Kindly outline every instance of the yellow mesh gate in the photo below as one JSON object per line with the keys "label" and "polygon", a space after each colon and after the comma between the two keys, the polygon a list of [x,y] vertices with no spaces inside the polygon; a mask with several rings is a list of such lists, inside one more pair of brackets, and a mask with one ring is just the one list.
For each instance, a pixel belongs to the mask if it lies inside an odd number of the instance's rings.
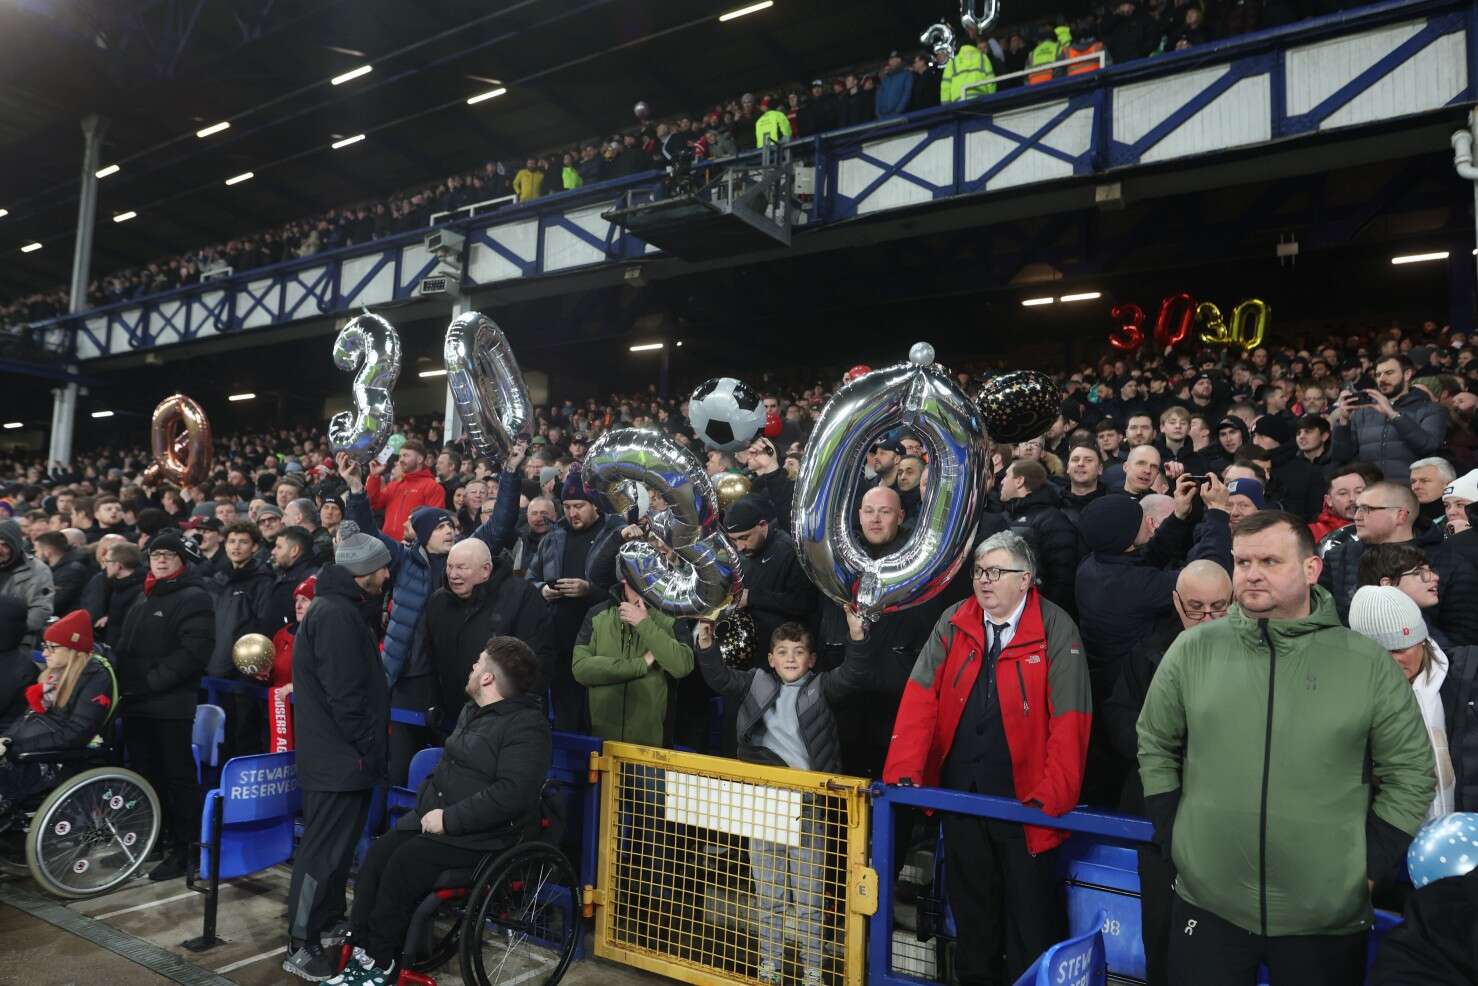
{"label": "yellow mesh gate", "polygon": [[600,775],[601,799],[598,887],[586,888],[587,911],[595,910],[596,955],[693,984],[773,983],[859,986],[864,981],[865,919],[876,910],[876,875],[867,865],[867,780],[748,764],[734,760],[607,742],[601,754],[592,755],[592,773]]}

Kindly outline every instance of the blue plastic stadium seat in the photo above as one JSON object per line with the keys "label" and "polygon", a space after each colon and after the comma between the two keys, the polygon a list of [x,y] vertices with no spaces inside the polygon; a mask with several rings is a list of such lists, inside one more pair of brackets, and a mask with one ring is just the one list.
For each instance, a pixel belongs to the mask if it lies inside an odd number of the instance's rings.
{"label": "blue plastic stadium seat", "polygon": [[202,782],[202,768],[207,765],[213,768],[219,767],[219,752],[224,739],[224,731],[226,715],[222,707],[211,704],[199,704],[194,719],[192,733],[192,747],[197,773],[197,782]]}
{"label": "blue plastic stadium seat", "polygon": [[1104,912],[1098,912],[1093,919],[1094,929],[1050,947],[1016,982],[1014,986],[1105,986],[1107,978],[1103,936],[1099,930],[1108,918]]}
{"label": "blue plastic stadium seat", "polygon": [[1096,928],[1102,932],[1107,967],[1114,973],[1139,979],[1145,979],[1145,958],[1141,927],[1140,888],[1137,870],[1137,854],[1134,848],[1095,840],[1080,835],[1069,839],[1059,851],[1066,892],[1069,935],[1082,935]]}
{"label": "blue plastic stadium seat", "polygon": [[407,787],[392,786],[388,790],[386,801],[386,815],[393,822],[401,814],[412,809],[415,804],[417,791],[424,780],[434,771],[444,752],[442,747],[428,747],[417,752],[413,757],[408,769]]}
{"label": "blue plastic stadium seat", "polygon": [[[301,799],[296,780],[295,754],[288,752],[234,758],[224,765],[219,786],[206,794],[201,825],[201,842],[209,843],[217,816],[221,818],[220,845],[221,879],[229,879],[254,873],[290,859],[293,851],[295,820],[300,811]],[[201,854],[200,877],[206,881],[211,877],[211,853],[203,848]]]}

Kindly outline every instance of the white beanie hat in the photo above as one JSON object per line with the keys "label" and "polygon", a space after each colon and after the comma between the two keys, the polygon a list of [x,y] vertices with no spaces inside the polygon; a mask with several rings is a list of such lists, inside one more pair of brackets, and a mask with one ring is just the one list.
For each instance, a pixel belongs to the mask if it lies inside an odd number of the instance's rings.
{"label": "white beanie hat", "polygon": [[1403,650],[1427,639],[1428,630],[1417,604],[1399,588],[1392,586],[1363,586],[1356,591],[1349,608],[1349,624],[1352,630],[1373,640],[1389,651]]}
{"label": "white beanie hat", "polygon": [[1470,501],[1478,501],[1478,469],[1474,469],[1457,478],[1443,490],[1443,499],[1454,498]]}

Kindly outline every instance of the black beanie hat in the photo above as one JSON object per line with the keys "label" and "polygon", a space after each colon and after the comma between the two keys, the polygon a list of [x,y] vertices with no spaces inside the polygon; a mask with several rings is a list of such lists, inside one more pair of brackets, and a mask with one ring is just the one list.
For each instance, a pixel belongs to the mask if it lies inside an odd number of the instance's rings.
{"label": "black beanie hat", "polygon": [[1133,546],[1143,521],[1143,511],[1138,501],[1124,494],[1110,494],[1092,501],[1083,511],[1081,516],[1083,537],[1089,549],[1094,552],[1108,554],[1122,554]]}

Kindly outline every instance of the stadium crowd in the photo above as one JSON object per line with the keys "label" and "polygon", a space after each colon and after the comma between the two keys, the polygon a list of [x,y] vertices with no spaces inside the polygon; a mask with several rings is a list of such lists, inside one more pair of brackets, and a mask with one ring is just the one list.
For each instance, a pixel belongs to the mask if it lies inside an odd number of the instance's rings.
{"label": "stadium crowd", "polygon": [[[718,159],[756,148],[767,133],[777,141],[815,135],[949,102],[1096,70],[1098,61],[1083,61],[1020,75],[1031,68],[1102,53],[1105,64],[1118,64],[1361,5],[1365,0],[1120,0],[1072,18],[1060,14],[1000,28],[982,37],[957,32],[960,49],[952,60],[926,51],[893,51],[885,61],[851,66],[808,82],[798,80],[757,95],[750,91],[703,110],[657,116],[645,101],[637,103],[635,122],[602,138],[497,161],[383,198],[328,208],[324,213],[151,262],[143,267],[113,271],[93,279],[88,289],[88,308],[139,299],[197,283],[204,274],[236,273],[375,240],[467,215],[457,213],[477,204],[485,212],[514,199],[519,202],[664,167],[686,150],[698,158]],[[67,290],[57,287],[0,303],[0,326],[9,329],[63,315],[70,308]]]}
{"label": "stadium crowd", "polygon": [[[335,982],[388,982],[416,895],[436,873],[495,848],[536,803],[552,727],[769,763],[1005,796],[1058,816],[1082,802],[1149,816],[1157,839],[1139,852],[1149,982],[1248,983],[1261,960],[1277,982],[1355,984],[1363,977],[1370,904],[1423,906],[1404,879],[1405,850],[1423,821],[1478,807],[1478,432],[1478,365],[1467,337],[1430,323],[1296,345],[1273,342],[1237,359],[1225,351],[1112,353],[1062,376],[1059,417],[1043,435],[993,447],[974,554],[936,599],[872,622],[820,595],[801,570],[789,532],[794,481],[809,433],[838,380],[761,387],[773,423],[734,454],[704,448],[689,426],[687,402],[634,393],[540,406],[532,436],[496,466],[443,439],[440,422],[405,421],[397,459],[364,467],[330,454],[322,434],[305,428],[217,437],[213,474],[183,490],[144,475],[144,450],[95,450],[70,466],[12,458],[0,462],[0,748],[86,740],[96,687],[70,657],[106,644],[119,673],[126,747],[163,798],[167,832],[154,880],[182,877],[200,814],[189,732],[202,675],[233,676],[232,643],[252,632],[275,640],[269,687],[293,689],[305,825],[290,896],[290,972],[315,981],[333,976],[332,946],[352,935],[357,959]],[[744,557],[740,609],[755,623],[753,653],[721,654],[712,624],[661,615],[618,578],[616,547],[648,533],[642,518],[617,512],[582,479],[581,460],[600,433],[627,425],[663,430],[702,457],[710,474],[742,473],[750,486],[722,517]],[[1063,831],[948,815],[941,821],[960,982],[1009,982],[1065,930],[1056,854]],[[909,539],[931,480],[928,452],[916,434],[879,434],[867,457],[853,528],[875,558]],[[404,782],[415,751],[444,741],[449,749],[498,749],[497,770],[463,752],[369,855],[350,914],[343,888],[374,785]],[[263,749],[261,703],[242,697],[231,711],[227,756]],[[50,781],[0,756],[0,812]],[[782,848],[763,865],[792,875],[797,909],[810,900],[805,859]],[[760,981],[781,981],[774,937],[761,936]],[[1447,961],[1450,949],[1394,947],[1400,963]],[[427,728],[388,723],[390,705],[427,712]],[[709,741],[712,698],[726,702],[718,749]],[[958,373],[972,393],[994,370]],[[39,641],[47,657],[39,682],[30,652]],[[1453,922],[1399,931],[1440,936]]]}

